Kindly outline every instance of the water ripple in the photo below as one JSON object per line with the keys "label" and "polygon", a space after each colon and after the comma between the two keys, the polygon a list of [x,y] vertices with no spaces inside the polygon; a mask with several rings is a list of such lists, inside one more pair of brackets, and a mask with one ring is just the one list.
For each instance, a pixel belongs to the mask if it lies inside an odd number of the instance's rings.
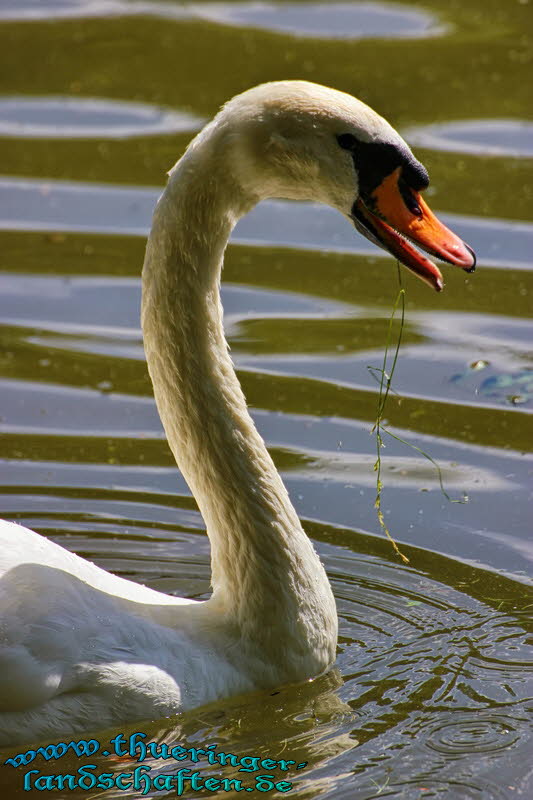
{"label": "water ripple", "polygon": [[191,5],[191,11],[195,15],[218,23],[249,27],[302,36],[356,39],[367,38],[411,38],[439,35],[445,28],[437,25],[434,17],[428,13],[405,6],[377,2],[331,3],[320,2],[308,3],[280,2],[218,3]]}
{"label": "water ripple", "polygon": [[[108,186],[88,183],[5,178],[0,178],[0,230],[19,230],[74,231],[101,233],[120,233],[147,236],[153,209],[162,189]],[[232,237],[232,242],[258,246],[281,246],[306,250],[324,250],[369,255],[378,258],[391,257],[354,231],[353,227],[339,213],[323,205],[271,200],[261,203],[239,222]],[[474,248],[483,266],[529,270],[533,270],[533,225],[528,223],[445,213],[439,216]]]}
{"label": "water ripple", "polygon": [[[425,798],[432,800],[506,800],[509,796],[495,784],[483,780],[453,777],[447,780],[436,780],[427,776],[429,770],[418,778],[410,780],[390,782],[385,775],[380,784],[379,780],[373,780],[374,790],[361,795],[361,800],[381,800],[385,798],[389,800],[421,800]],[[347,799],[349,795],[343,795]]]}
{"label": "water ripple", "polygon": [[464,120],[411,128],[403,132],[404,137],[413,145],[433,150],[457,152],[479,155],[507,156],[533,158],[533,123],[522,120],[502,119],[484,119],[482,120]]}
{"label": "water ripple", "polygon": [[520,733],[515,727],[516,721],[508,717],[488,714],[478,712],[474,715],[466,715],[457,719],[441,722],[425,731],[424,744],[428,747],[446,755],[458,755],[468,753],[490,753],[510,747],[519,739]]}
{"label": "water ripple", "polygon": [[50,97],[0,97],[0,136],[27,138],[112,138],[123,139],[138,136],[175,132],[192,132],[197,130],[205,123],[203,119],[183,111],[172,111],[145,104],[94,98]]}
{"label": "water ripple", "polygon": [[199,19],[222,25],[260,29],[283,34],[321,38],[361,39],[366,38],[417,38],[441,35],[447,30],[444,25],[438,23],[434,15],[405,5],[376,2],[335,3],[229,2],[181,3],[114,0],[4,0],[0,13],[0,20],[31,20],[78,17],[149,16],[173,20]]}

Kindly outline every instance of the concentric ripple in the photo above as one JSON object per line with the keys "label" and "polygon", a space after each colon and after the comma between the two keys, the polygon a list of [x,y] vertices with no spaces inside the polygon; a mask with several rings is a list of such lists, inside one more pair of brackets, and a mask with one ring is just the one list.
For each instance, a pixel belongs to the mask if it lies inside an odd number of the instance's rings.
{"label": "concentric ripple", "polygon": [[474,715],[438,724],[431,729],[425,731],[424,742],[426,746],[440,753],[451,755],[458,755],[468,753],[487,753],[496,752],[512,746],[519,739],[520,733],[516,730],[514,721],[508,718],[485,714],[484,712],[479,712]]}

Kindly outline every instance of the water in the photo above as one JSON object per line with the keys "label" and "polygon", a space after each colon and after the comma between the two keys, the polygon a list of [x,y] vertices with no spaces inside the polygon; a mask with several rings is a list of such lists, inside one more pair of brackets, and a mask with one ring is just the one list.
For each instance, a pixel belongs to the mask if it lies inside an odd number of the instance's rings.
{"label": "water", "polygon": [[213,2],[185,3],[132,0],[4,0],[0,13],[0,19],[15,20],[28,20],[71,17],[150,16],[171,20],[203,20],[234,27],[254,28],[300,36],[324,38],[334,37],[354,39],[380,37],[396,38],[438,35],[445,29],[435,23],[435,16],[405,5],[376,2],[329,3],[279,2],[241,2],[235,3]]}
{"label": "water", "polygon": [[0,99],[0,135],[24,138],[98,138],[116,138],[123,139],[128,137],[182,131],[196,132],[202,126],[203,120],[183,112],[171,112],[155,107],[136,103],[65,97],[39,98],[5,97]]}
{"label": "water", "polygon": [[[274,778],[293,782],[289,797],[503,800],[533,796],[533,619],[531,509],[533,375],[531,310],[533,223],[530,86],[523,75],[532,51],[531,4],[475,0],[446,3],[204,3],[0,1],[1,47],[6,67],[0,74],[0,133],[4,164],[0,185],[0,433],[0,511],[121,575],[172,593],[204,599],[209,593],[209,549],[202,520],[166,446],[146,371],[139,324],[140,269],[151,210],[169,169],[195,130],[228,96],[266,79],[303,77],[346,90],[369,102],[412,140],[432,179],[429,203],[479,254],[479,269],[472,277],[445,266],[446,290],[438,296],[404,271],[407,305],[404,341],[387,416],[391,430],[438,461],[446,489],[456,504],[443,497],[434,466],[418,451],[391,439],[383,453],[384,519],[411,563],[401,564],[380,531],[375,514],[375,441],[369,433],[376,415],[377,386],[367,367],[380,365],[397,284],[396,266],[329,209],[274,201],[263,204],[239,224],[227,253],[223,292],[227,334],[250,408],[332,580],[340,617],[339,654],[332,672],[308,684],[224,702],[177,718],[133,726],[155,740],[196,748],[213,743],[226,752],[308,763]],[[136,763],[99,754],[89,759],[66,755],[56,763],[35,763],[43,773],[70,773],[89,761],[103,772],[131,772]],[[23,770],[0,765],[0,784],[10,798],[23,797]],[[201,775],[253,781],[253,775],[201,763]],[[175,772],[176,762],[147,759],[153,775]],[[87,791],[96,798],[139,797],[138,791]],[[117,731],[96,732],[103,748]],[[70,800],[82,792],[64,789],[55,795]],[[240,793],[217,791],[218,799]]]}

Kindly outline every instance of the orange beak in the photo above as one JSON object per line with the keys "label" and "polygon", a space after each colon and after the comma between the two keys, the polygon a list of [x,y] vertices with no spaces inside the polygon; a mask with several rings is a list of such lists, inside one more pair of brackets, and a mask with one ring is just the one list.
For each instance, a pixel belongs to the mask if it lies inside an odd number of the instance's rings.
{"label": "orange beak", "polygon": [[441,273],[437,266],[413,247],[411,241],[430,254],[448,263],[459,266],[468,272],[475,271],[476,258],[473,250],[437,219],[419,193],[402,182],[400,166],[380,183],[365,201],[359,198],[352,209],[352,219],[362,233],[388,251],[403,264],[438,291],[442,290],[444,285]]}

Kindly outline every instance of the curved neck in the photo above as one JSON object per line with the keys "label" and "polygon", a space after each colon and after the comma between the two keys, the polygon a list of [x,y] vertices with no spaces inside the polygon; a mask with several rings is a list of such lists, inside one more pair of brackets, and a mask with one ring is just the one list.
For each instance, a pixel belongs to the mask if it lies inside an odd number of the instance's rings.
{"label": "curved neck", "polygon": [[[203,514],[211,544],[213,605],[229,615],[242,634],[254,638],[275,626],[278,648],[281,620],[288,620],[291,635],[309,639],[309,626],[330,627],[336,615],[328,579],[304,531],[263,441],[253,423],[231,361],[224,335],[219,288],[224,249],[234,224],[255,202],[255,198],[245,197],[228,172],[220,174],[224,158],[200,146],[189,150],[172,171],[170,181],[156,209],[144,264],[142,318],[146,355],[157,404],[171,450]],[[297,632],[302,610],[306,611],[310,622]]]}

